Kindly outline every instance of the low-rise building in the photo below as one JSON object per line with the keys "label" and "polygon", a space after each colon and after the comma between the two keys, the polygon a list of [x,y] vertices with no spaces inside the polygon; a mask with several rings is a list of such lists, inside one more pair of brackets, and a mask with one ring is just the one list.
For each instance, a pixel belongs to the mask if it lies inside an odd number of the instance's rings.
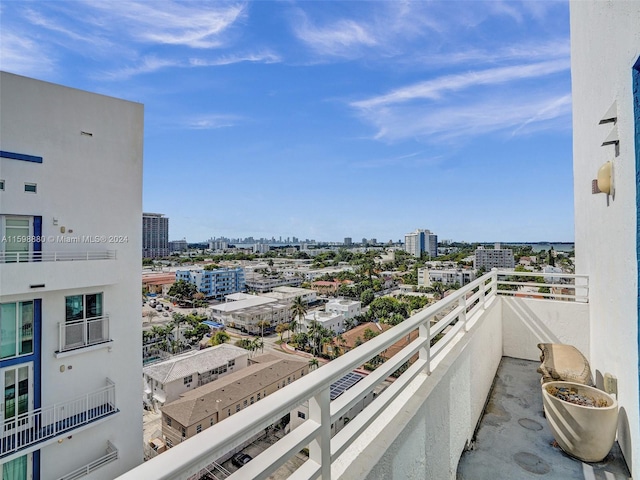
{"label": "low-rise building", "polygon": [[240,267],[235,268],[222,268],[211,270],[202,269],[184,270],[180,270],[176,271],[176,280],[182,280],[188,283],[194,284],[199,292],[203,293],[207,297],[221,299],[230,294],[238,292],[246,291],[244,269]]}
{"label": "low-rise building", "polygon": [[273,298],[263,296],[242,294],[234,294],[226,297],[227,302],[208,308],[208,314],[211,319],[221,323],[228,327],[235,328],[256,335],[273,332],[278,324],[290,322],[290,304],[286,302],[280,302]]}
{"label": "low-rise building", "polygon": [[486,249],[482,246],[478,247],[475,252],[474,263],[474,269],[484,269],[486,272],[494,268],[514,268],[515,263],[512,249],[504,249],[500,248],[500,244],[497,242],[494,249]]}
{"label": "low-rise building", "polygon": [[452,285],[457,284],[461,286],[468,284],[476,278],[475,271],[470,269],[438,269],[418,268],[418,286],[429,287],[434,282],[438,282],[447,285]]}
{"label": "low-rise building", "polygon": [[296,287],[302,284],[302,279],[299,277],[266,277],[259,275],[255,275],[247,276],[245,283],[247,290],[256,292],[261,294],[269,292],[278,287],[285,286],[289,286]]}
{"label": "low-rise building", "polygon": [[285,302],[293,302],[296,298],[301,297],[303,302],[307,304],[316,302],[317,298],[317,291],[310,289],[300,288],[289,286],[279,286],[281,287],[276,287],[270,292],[263,294],[262,296],[273,298]]}
{"label": "low-rise building", "polygon": [[179,355],[167,360],[150,365],[143,368],[143,377],[144,399],[146,404],[153,407],[174,401],[185,393],[215,380],[221,377],[244,368],[248,366],[248,350],[231,345],[224,344],[202,350],[189,352]]}
{"label": "low-rise building", "polygon": [[342,299],[331,299],[325,306],[325,310],[328,312],[332,312],[338,314],[342,314],[344,319],[353,318],[361,314],[361,301]]}
{"label": "low-rise building", "polygon": [[301,331],[307,333],[311,324],[314,322],[318,322],[323,327],[337,334],[343,332],[345,329],[344,318],[342,314],[324,311],[314,311],[306,314],[301,326]]}
{"label": "low-rise building", "polygon": [[162,273],[158,273],[142,274],[142,287],[145,292],[158,295],[166,295],[171,287],[175,282],[176,277],[175,272],[166,272]]}
{"label": "low-rise building", "polygon": [[349,280],[338,280],[334,281],[313,281],[310,287],[320,294],[332,294],[336,293],[339,287],[344,284],[347,285],[353,284],[353,281]]}
{"label": "low-rise building", "polygon": [[272,354],[254,357],[248,367],[184,394],[178,399],[162,406],[162,431],[167,446],[171,447],[197,434],[260,400],[309,373],[308,361],[289,358],[282,358]]}

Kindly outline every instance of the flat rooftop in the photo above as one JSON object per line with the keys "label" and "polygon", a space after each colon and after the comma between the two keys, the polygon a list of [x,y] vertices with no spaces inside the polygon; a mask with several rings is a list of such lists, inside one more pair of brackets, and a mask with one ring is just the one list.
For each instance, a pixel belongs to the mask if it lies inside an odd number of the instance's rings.
{"label": "flat rooftop", "polygon": [[487,480],[510,479],[526,480],[530,479],[549,480],[584,479],[628,480],[632,479],[616,441],[609,455],[600,463],[586,463],[571,457],[555,445],[554,438],[544,417],[540,381],[541,375],[537,372],[538,362],[503,357],[497,372],[493,387],[471,450],[465,451],[461,456],[457,474],[457,480]]}

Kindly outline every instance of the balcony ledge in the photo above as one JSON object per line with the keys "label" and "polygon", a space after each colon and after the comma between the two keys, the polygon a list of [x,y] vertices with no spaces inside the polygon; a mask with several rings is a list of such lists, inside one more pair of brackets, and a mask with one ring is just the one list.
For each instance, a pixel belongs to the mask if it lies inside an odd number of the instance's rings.
{"label": "balcony ledge", "polygon": [[90,352],[106,348],[111,349],[114,340],[110,339],[105,341],[95,344],[87,346],[82,346],[69,350],[59,351],[53,352],[56,359],[65,358]]}

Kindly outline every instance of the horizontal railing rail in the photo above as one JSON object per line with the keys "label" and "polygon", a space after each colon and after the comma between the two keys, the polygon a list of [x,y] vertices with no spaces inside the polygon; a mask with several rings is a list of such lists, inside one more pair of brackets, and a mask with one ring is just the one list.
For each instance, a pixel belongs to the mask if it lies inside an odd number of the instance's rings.
{"label": "horizontal railing rail", "polygon": [[70,261],[105,260],[112,260],[117,258],[117,250],[94,250],[96,251],[42,252],[0,252],[0,263],[18,263],[41,262]]}
{"label": "horizontal railing rail", "polygon": [[118,451],[114,445],[109,441],[107,443],[106,454],[90,463],[71,472],[59,478],[58,480],[76,480],[90,474],[101,467],[118,459]]}
{"label": "horizontal railing rail", "polygon": [[85,347],[109,341],[109,314],[103,316],[95,317],[72,321],[59,323],[59,352],[67,351]]}
{"label": "horizontal railing rail", "polygon": [[[135,480],[141,478],[152,478],[160,480],[200,478],[208,466],[229,452],[243,445],[255,435],[276,422],[302,404],[308,402],[309,414],[304,422],[239,470],[230,475],[229,479],[265,479],[303,448],[309,446],[309,459],[288,478],[295,479],[317,478],[330,479],[332,464],[418,375],[429,375],[471,328],[483,318],[482,312],[497,299],[499,275],[514,275],[493,270],[412,316],[403,322],[295,381],[293,385],[280,390],[198,434],[198,440],[189,439],[122,476],[119,480]],[[398,352],[332,402],[330,398],[331,385],[346,374],[363,365],[417,329],[419,335]],[[331,425],[391,376],[398,376],[389,386],[335,435],[331,436]]]}
{"label": "horizontal railing rail", "polygon": [[115,384],[107,378],[107,385],[95,391],[66,402],[56,404],[52,406],[40,408],[9,418],[4,419],[2,423],[3,427],[0,443],[0,459],[4,456],[58,436],[67,434],[80,427],[116,412],[115,395]]}
{"label": "horizontal railing rail", "polygon": [[559,300],[572,301],[587,303],[589,290],[587,275],[559,273],[508,271],[497,271],[497,293],[501,295]]}

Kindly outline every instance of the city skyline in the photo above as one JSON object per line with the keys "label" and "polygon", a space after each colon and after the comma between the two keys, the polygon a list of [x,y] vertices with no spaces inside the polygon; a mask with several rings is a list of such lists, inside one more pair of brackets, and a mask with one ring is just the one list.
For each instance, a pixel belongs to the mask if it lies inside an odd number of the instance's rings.
{"label": "city skyline", "polygon": [[170,239],[204,239],[214,236],[294,236],[321,240],[364,237],[395,241],[419,225],[427,225],[441,237],[471,241],[529,241],[540,238],[569,242],[574,239],[568,2],[332,2],[330,10],[318,2],[288,3],[264,2],[211,3],[139,2],[95,3],[18,1],[2,4],[2,70],[145,104],[144,211],[162,212],[171,219]]}

